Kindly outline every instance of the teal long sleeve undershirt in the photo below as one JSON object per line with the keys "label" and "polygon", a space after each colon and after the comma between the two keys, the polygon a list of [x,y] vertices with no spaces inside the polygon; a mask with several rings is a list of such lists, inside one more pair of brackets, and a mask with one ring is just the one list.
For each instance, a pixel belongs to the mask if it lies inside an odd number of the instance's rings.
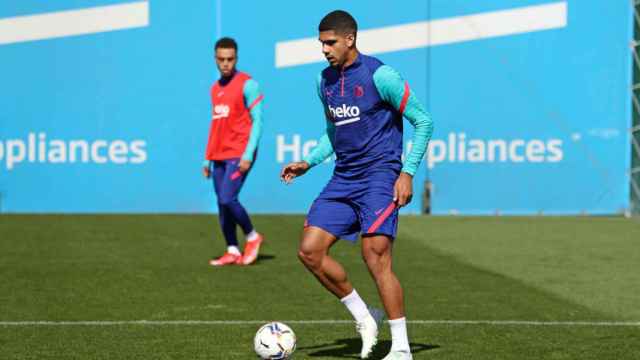
{"label": "teal long sleeve undershirt", "polygon": [[333,138],[333,134],[335,130],[335,125],[327,119],[327,126],[326,133],[319,139],[318,143],[308,155],[302,160],[306,162],[312,167],[321,163],[334,153],[333,146],[330,139]]}
{"label": "teal long sleeve undershirt", "polygon": [[318,143],[303,160],[309,164],[312,167],[321,163],[334,153],[333,145],[330,139],[334,138],[335,126],[328,118],[327,109],[320,91],[321,77],[321,73],[319,73],[316,81],[317,89],[317,93],[323,106],[323,110],[325,114],[326,124],[326,130],[322,137],[319,139]]}
{"label": "teal long sleeve undershirt", "polygon": [[[399,111],[403,110],[403,115],[415,128],[412,148],[405,160],[402,171],[413,176],[416,172],[428,146],[433,130],[433,122],[430,116],[411,91],[397,71],[386,64],[377,69],[373,76],[374,83],[382,99]],[[331,140],[336,127],[327,119],[327,131],[320,139],[317,146],[303,159],[313,167],[328,158],[334,151]],[[326,112],[326,108],[320,92],[320,84],[321,78],[319,74],[317,82],[318,94]],[[405,91],[410,91],[403,109],[401,109]]]}
{"label": "teal long sleeve undershirt", "polygon": [[376,70],[373,76],[373,80],[380,95],[384,101],[392,105],[396,110],[401,111],[402,102],[405,96],[405,92],[409,91],[408,97],[402,114],[414,127],[413,145],[410,152],[405,159],[402,171],[414,176],[427,149],[433,130],[433,122],[430,116],[397,71],[387,65],[383,65]]}
{"label": "teal long sleeve undershirt", "polygon": [[[250,109],[250,116],[252,123],[252,128],[250,134],[249,139],[242,157],[243,160],[253,161],[254,154],[262,134],[263,119],[262,112],[262,100],[261,100]],[[258,84],[254,79],[250,79],[245,82],[243,89],[244,102],[247,107],[251,106],[261,95]]]}

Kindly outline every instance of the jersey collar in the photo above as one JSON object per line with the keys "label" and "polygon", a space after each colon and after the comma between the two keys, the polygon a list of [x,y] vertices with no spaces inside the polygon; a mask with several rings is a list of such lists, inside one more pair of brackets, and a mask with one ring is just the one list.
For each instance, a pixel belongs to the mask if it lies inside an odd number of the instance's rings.
{"label": "jersey collar", "polygon": [[234,71],[228,78],[220,77],[218,81],[218,82],[220,85],[221,86],[225,86],[229,84],[235,77],[238,72],[239,71],[235,70]]}

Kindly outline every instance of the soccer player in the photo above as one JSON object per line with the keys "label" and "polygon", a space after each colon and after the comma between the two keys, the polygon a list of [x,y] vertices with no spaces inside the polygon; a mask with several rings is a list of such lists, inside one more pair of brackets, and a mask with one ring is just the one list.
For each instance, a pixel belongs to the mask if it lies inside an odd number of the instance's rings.
{"label": "soccer player", "polygon": [[[319,37],[323,53],[330,65],[320,73],[317,79],[317,90],[326,115],[326,131],[315,148],[302,161],[290,163],[282,169],[281,178],[286,184],[335,153],[337,159],[332,177],[312,205],[308,214],[298,253],[300,259],[326,289],[338,297],[355,319],[357,329],[362,339],[361,358],[368,358],[377,340],[378,330],[376,322],[364,302],[348,279],[344,268],[328,254],[330,247],[340,238],[356,241],[358,234],[362,235],[362,255],[375,282],[389,320],[392,338],[391,352],[383,359],[412,359],[407,333],[402,288],[392,269],[392,245],[396,236],[399,208],[409,203],[412,197],[412,179],[426,150],[433,128],[430,117],[399,73],[376,58],[360,54],[356,46],[357,24],[351,15],[344,11],[334,11],[324,16],[319,25]],[[415,127],[412,149],[402,164],[402,142],[403,116]]]}
{"label": "soccer player", "polygon": [[[233,39],[226,37],[217,41],[215,45],[215,58],[220,77],[211,88],[211,99],[213,112],[203,171],[206,178],[212,178],[218,203],[220,225],[227,244],[227,250],[220,258],[210,260],[209,264],[213,266],[222,266],[234,264],[248,265],[256,261],[263,238],[254,228],[247,212],[238,199],[238,195],[254,163],[262,128],[262,95],[259,90],[258,83],[247,74],[236,70],[238,47]],[[240,251],[236,234],[236,225],[240,226],[247,237],[243,255]]]}

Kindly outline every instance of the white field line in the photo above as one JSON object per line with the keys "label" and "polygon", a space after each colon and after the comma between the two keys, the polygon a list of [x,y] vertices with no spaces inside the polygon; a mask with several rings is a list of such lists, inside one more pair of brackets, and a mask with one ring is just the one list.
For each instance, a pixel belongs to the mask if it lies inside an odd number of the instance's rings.
{"label": "white field line", "polygon": [[[269,322],[269,320],[152,320],[117,320],[115,321],[0,321],[0,327],[21,326],[27,327],[32,326],[125,326],[132,325],[155,326],[184,326],[205,325],[209,326],[246,325],[259,325]],[[556,326],[575,327],[579,326],[592,327],[614,327],[618,326],[635,327],[640,327],[640,321],[537,321],[515,320],[408,320],[407,324],[424,325],[478,325],[501,326]],[[353,324],[353,321],[347,320],[277,320],[286,324],[307,325],[336,325]]]}
{"label": "white field line", "polygon": [[134,28],[145,27],[149,26],[149,3],[145,1],[79,9],[5,18],[0,18],[0,45],[64,37],[90,34]]}

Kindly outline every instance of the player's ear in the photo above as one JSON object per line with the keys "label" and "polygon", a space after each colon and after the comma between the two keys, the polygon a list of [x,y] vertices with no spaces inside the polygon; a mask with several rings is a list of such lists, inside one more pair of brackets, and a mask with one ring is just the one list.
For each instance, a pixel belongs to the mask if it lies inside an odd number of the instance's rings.
{"label": "player's ear", "polygon": [[349,48],[356,46],[355,45],[355,34],[347,34],[345,37],[346,43]]}

